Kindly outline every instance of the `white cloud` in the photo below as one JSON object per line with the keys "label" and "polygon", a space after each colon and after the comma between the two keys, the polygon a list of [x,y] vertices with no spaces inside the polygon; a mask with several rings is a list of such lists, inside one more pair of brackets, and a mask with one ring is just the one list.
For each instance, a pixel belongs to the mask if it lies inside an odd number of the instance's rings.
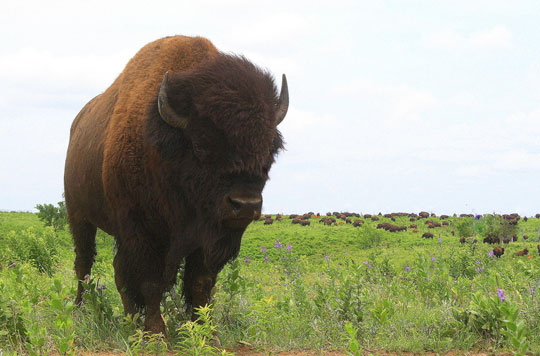
{"label": "white cloud", "polygon": [[39,50],[31,47],[27,47],[10,53],[3,54],[0,58],[0,78],[15,85],[28,85],[34,87],[55,87],[64,90],[71,88],[98,87],[102,87],[104,82],[108,82],[107,87],[121,71],[133,53],[119,52],[106,55],[60,55],[48,50]]}
{"label": "white cloud", "polygon": [[471,34],[469,38],[467,38],[468,45],[473,48],[486,48],[509,47],[512,36],[510,31],[506,27],[501,25],[498,25],[488,30],[481,31]]}
{"label": "white cloud", "polygon": [[315,19],[305,14],[285,12],[279,12],[263,17],[257,17],[246,23],[247,27],[231,27],[231,30],[227,31],[224,37],[234,39],[234,44],[243,47],[255,44],[264,46],[278,44],[282,42],[285,45],[290,45],[289,39],[292,35],[298,40],[303,36],[309,33],[311,29],[315,24]]}
{"label": "white cloud", "polygon": [[368,102],[373,102],[384,103],[380,110],[387,112],[387,116],[380,116],[378,120],[385,120],[387,125],[406,125],[412,122],[418,123],[425,118],[425,112],[438,106],[439,101],[434,94],[429,91],[416,88],[406,85],[386,85],[378,84],[365,80],[357,80],[332,90],[337,95],[351,95]]}
{"label": "white cloud", "polygon": [[425,38],[425,42],[431,47],[442,50],[450,51],[473,50],[471,51],[507,48],[511,45],[512,33],[505,25],[497,25],[492,28],[463,35],[453,30],[446,30],[434,33]]}

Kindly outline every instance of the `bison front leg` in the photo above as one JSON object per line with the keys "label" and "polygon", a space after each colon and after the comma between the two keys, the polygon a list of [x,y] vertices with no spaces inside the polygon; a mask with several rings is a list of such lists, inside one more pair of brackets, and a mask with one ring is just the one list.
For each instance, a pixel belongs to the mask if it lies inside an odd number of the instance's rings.
{"label": "bison front leg", "polygon": [[204,306],[210,302],[212,290],[216,282],[217,273],[213,273],[205,266],[202,249],[198,249],[186,258],[185,268],[183,280],[183,292],[186,304],[188,305],[188,308],[192,308],[192,321],[195,321],[198,317],[195,309]]}
{"label": "bison front leg", "polygon": [[[165,322],[161,314],[160,308],[160,304],[165,285],[163,281],[163,266],[159,257],[147,255],[136,255],[136,248],[131,251],[120,245],[114,261],[115,273],[115,279],[119,293],[120,293],[126,314],[133,314],[144,307],[145,313],[145,330],[154,333],[161,333],[166,334]],[[151,249],[146,249],[138,247],[141,251],[148,251]]]}
{"label": "bison front leg", "polygon": [[165,285],[160,281],[144,281],[141,286],[141,292],[145,301],[145,309],[146,313],[145,320],[145,330],[156,334],[161,333],[166,337],[166,324],[160,309],[160,304]]}

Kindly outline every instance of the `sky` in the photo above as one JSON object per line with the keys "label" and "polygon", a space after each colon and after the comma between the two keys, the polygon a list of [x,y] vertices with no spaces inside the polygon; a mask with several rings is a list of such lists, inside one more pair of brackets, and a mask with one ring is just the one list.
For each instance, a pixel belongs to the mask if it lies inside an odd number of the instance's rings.
{"label": "sky", "polygon": [[242,0],[222,1],[57,1],[3,1],[0,7],[0,210],[33,211],[36,204],[55,203],[62,199],[64,165],[71,122],[84,105],[112,83],[132,56],[148,42],[174,34],[208,37],[220,51],[242,54],[274,75],[279,86],[282,72],[287,74],[290,97],[289,113],[279,127],[287,145],[276,161],[264,192],[263,213],[346,212],[377,213],[429,211],[437,214],[470,213],[517,213],[530,216],[540,211],[540,2],[487,0],[421,1],[396,0],[360,1],[246,1]]}

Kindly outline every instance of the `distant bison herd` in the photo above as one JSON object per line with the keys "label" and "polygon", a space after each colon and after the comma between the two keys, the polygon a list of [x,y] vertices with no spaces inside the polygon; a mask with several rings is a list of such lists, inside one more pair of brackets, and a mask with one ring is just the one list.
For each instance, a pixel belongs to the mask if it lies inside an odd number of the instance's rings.
{"label": "distant bison herd", "polygon": [[[287,218],[293,224],[297,224],[303,226],[311,226],[310,219],[317,219],[318,223],[328,226],[337,226],[346,224],[350,224],[354,227],[364,226],[365,220],[378,221],[376,228],[391,232],[406,231],[411,228],[413,233],[418,233],[418,225],[412,223],[425,219],[424,224],[427,228],[432,229],[450,227],[450,223],[447,221],[440,222],[432,220],[438,216],[435,214],[423,211],[417,214],[413,213],[369,214],[362,214],[346,212],[328,212],[323,216],[319,213],[310,212],[303,214],[292,214],[285,217],[279,214],[275,215],[275,218],[268,214],[261,217],[260,220],[264,221],[264,225],[270,225],[276,221],[281,221]],[[518,237],[515,233],[510,236],[501,238],[500,236],[488,234],[483,240],[484,243],[495,244],[507,244],[518,241]],[[521,218],[518,213],[500,215],[507,221],[509,225],[517,225]],[[379,222],[383,218],[395,222],[397,217],[402,218],[407,218],[411,222],[408,226],[404,225],[397,225],[387,221]],[[499,257],[503,255],[505,249],[501,246],[496,246],[493,250],[493,256]],[[461,244],[470,243],[477,243],[476,238],[468,238],[460,235],[459,240]],[[472,218],[476,215],[470,214],[453,214],[453,217],[468,218]],[[430,232],[424,232],[421,237],[428,239],[434,239],[434,234]],[[525,256],[529,254],[529,250],[526,248],[516,253],[517,256]],[[448,215],[441,215],[437,217],[441,220],[446,220],[451,217]],[[529,239],[529,235],[522,235],[522,241]],[[450,232],[453,237],[456,234],[453,228]],[[540,253],[540,243],[537,247],[539,255]],[[535,218],[540,219],[540,214],[536,214]],[[527,221],[528,217],[523,217],[523,221]]]}

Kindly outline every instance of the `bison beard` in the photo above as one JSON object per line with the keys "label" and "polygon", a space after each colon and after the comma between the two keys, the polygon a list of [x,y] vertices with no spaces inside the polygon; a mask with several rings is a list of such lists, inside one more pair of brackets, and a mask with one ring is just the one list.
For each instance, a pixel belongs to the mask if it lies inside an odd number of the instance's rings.
{"label": "bison beard", "polygon": [[208,303],[219,272],[228,261],[237,257],[243,233],[251,221],[259,218],[262,204],[262,191],[268,178],[268,172],[283,144],[277,125],[283,120],[288,108],[288,90],[284,76],[280,96],[271,76],[244,58],[220,53],[206,38],[174,36],[152,42],[139,51],[109,88],[86,105],[73,122],[64,175],[66,205],[76,253],[75,269],[79,282],[76,303],[81,303],[84,289],[81,282],[90,271],[96,254],[95,239],[97,227],[114,236],[117,244],[117,252],[114,258],[115,280],[126,313],[145,312],[145,328],[152,332],[165,332],[165,325],[160,312],[160,303],[163,293],[175,284],[180,264],[184,261],[183,293],[187,306],[198,307]]}

